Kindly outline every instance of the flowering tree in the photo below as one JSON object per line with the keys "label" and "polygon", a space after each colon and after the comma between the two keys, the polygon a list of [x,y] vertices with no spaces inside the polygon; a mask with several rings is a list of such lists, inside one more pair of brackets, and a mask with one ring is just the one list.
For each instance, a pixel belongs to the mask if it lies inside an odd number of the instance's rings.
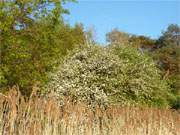
{"label": "flowering tree", "polygon": [[168,104],[167,100],[169,96],[168,87],[164,81],[160,79],[159,71],[158,71],[153,62],[149,57],[139,53],[139,52],[132,48],[123,47],[109,48],[105,48],[98,46],[90,46],[82,49],[77,49],[72,53],[67,56],[62,65],[58,68],[57,72],[52,74],[50,83],[48,85],[48,89],[53,92],[58,99],[62,101],[63,97],[68,96],[75,102],[82,102],[86,103],[90,105],[104,105],[108,103],[113,104],[129,104],[133,105],[137,104],[156,105],[166,105]]}

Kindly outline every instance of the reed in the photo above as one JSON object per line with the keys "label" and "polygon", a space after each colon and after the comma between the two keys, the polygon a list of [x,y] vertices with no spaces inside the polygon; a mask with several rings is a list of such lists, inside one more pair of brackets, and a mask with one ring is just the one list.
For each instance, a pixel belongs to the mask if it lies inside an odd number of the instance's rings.
{"label": "reed", "polygon": [[57,102],[54,98],[48,99],[43,97],[39,97],[34,91],[31,96],[27,101],[21,94],[15,86],[7,95],[0,94],[0,135],[178,135],[180,132],[180,116],[179,112],[171,110],[166,109],[150,108],[131,107],[111,106],[107,109],[103,110],[97,107],[93,110],[88,108],[85,104],[73,104],[67,101],[63,107],[60,107]]}

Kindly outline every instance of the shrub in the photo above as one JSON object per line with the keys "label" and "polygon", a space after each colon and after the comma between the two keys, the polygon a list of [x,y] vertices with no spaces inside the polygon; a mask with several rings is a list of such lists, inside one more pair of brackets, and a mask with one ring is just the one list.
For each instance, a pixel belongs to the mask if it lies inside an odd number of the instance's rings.
{"label": "shrub", "polygon": [[168,87],[165,81],[161,80],[158,70],[153,62],[149,57],[139,53],[139,52],[132,48],[123,47],[109,48],[105,48],[98,46],[90,46],[85,48],[77,49],[66,57],[63,64],[58,68],[57,72],[51,75],[51,80],[47,87],[50,90],[54,92],[56,97],[62,101],[63,97],[70,96],[74,102],[84,102],[91,105],[103,105],[107,103],[114,104],[121,104],[125,105],[129,104],[134,105],[140,104],[139,105],[163,106],[167,106],[170,95],[168,92]]}
{"label": "shrub", "polygon": [[176,97],[175,100],[174,99],[171,103],[171,109],[173,109],[180,110],[180,96],[178,95],[176,96],[174,97]]}
{"label": "shrub", "polygon": [[154,105],[158,106],[167,105],[169,101],[173,100],[174,98],[170,92],[170,89],[166,81],[162,79],[160,74],[160,70],[157,69],[155,64],[152,58],[143,53],[141,53],[137,50],[131,47],[119,46],[115,46],[117,47],[111,48],[114,54],[118,55],[121,60],[123,61],[124,68],[122,69],[124,73],[124,78],[126,78],[125,84],[128,84],[123,88],[127,93],[127,94],[131,101],[132,99],[136,102],[145,103],[145,104]]}

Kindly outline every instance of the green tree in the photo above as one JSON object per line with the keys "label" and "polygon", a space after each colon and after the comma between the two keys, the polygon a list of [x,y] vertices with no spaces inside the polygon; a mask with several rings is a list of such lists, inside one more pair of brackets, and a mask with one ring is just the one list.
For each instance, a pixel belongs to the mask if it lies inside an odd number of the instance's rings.
{"label": "green tree", "polygon": [[170,24],[167,29],[166,31],[162,32],[162,36],[158,39],[156,48],[160,48],[166,46],[173,45],[171,44],[178,46],[180,46],[180,27],[176,24]]}
{"label": "green tree", "polygon": [[172,96],[169,91],[169,88],[165,80],[161,80],[160,71],[156,67],[152,59],[144,54],[140,53],[134,48],[128,46],[124,47],[113,47],[104,48],[99,46],[94,45],[83,48],[77,49],[70,53],[65,59],[62,65],[60,65],[56,73],[51,74],[51,79],[47,86],[47,91],[54,93],[57,98],[63,103],[64,97],[69,96],[75,102],[81,102],[86,103],[90,105],[103,105],[108,103],[113,104],[137,105],[160,106],[168,106],[170,100]]}
{"label": "green tree", "polygon": [[76,25],[75,27],[71,27],[63,22],[62,14],[69,12],[62,8],[62,3],[67,1],[56,0],[52,1],[36,0],[21,1],[23,0],[13,0],[15,1],[0,2],[0,43],[1,47],[0,51],[1,55],[1,69],[0,73],[1,85],[1,90],[7,88],[8,86],[19,85],[21,90],[24,95],[29,95],[31,91],[31,87],[38,82],[42,85],[48,81],[47,73],[53,71],[60,62],[63,56],[66,55],[67,51],[72,49],[79,44],[83,44],[85,41],[85,37],[82,25]]}
{"label": "green tree", "polygon": [[157,61],[158,65],[159,68],[163,71],[162,74],[163,78],[168,80],[171,87],[172,91],[177,97],[177,99],[175,103],[174,103],[176,107],[180,106],[180,28],[179,26],[175,24],[172,24],[168,26],[167,30],[163,32],[161,37],[156,41],[156,46],[155,46],[153,54],[155,61]]}
{"label": "green tree", "polygon": [[153,50],[153,49],[155,45],[155,40],[153,40],[145,36],[140,36],[132,35],[129,40],[129,44],[134,47],[142,50],[143,51],[149,51]]}
{"label": "green tree", "polygon": [[180,80],[180,60],[180,28],[178,25],[170,24],[167,29],[159,39],[157,40],[156,45],[154,52],[155,55],[154,56],[158,61],[159,67],[163,70],[164,74],[163,73],[164,78],[175,78],[172,80],[176,80],[176,84],[173,84],[175,85],[171,87],[177,87],[174,89],[180,90],[180,88],[178,84]]}
{"label": "green tree", "polygon": [[67,10],[62,7],[62,3],[64,3],[67,1],[75,1],[73,0],[50,0],[52,1],[46,0],[8,0],[5,2],[1,1],[0,4],[0,16],[1,20],[0,24],[1,32],[9,30],[13,30],[22,29],[26,28],[32,25],[39,19],[46,17],[49,19],[53,20],[54,24],[55,23],[59,22],[59,20],[62,20],[62,14],[67,13],[68,13],[68,10]]}

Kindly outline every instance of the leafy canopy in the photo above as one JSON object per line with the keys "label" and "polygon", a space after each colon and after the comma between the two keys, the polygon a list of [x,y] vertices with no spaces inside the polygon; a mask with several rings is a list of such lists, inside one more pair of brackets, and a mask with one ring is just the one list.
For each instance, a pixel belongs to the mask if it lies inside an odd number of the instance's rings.
{"label": "leafy canopy", "polygon": [[48,87],[49,91],[54,93],[55,96],[61,101],[63,101],[63,97],[70,96],[74,102],[84,102],[88,104],[95,105],[103,105],[107,103],[114,104],[130,104],[139,105],[162,106],[168,106],[168,100],[171,96],[168,91],[168,87],[165,81],[161,79],[159,72],[152,60],[147,56],[143,55],[133,48],[129,47],[119,47],[105,48],[98,46],[88,46],[90,47],[78,49],[72,53],[69,54],[64,61],[62,65],[60,65],[58,69],[55,73],[51,75],[51,80],[47,87]]}
{"label": "leafy canopy", "polygon": [[62,4],[66,2],[70,2],[71,0],[64,1],[58,0],[12,0],[8,0],[10,1],[0,3],[0,41],[1,47],[0,49],[1,53],[0,57],[1,62],[0,63],[1,67],[0,74],[0,84],[1,90],[6,89],[15,85],[19,85],[22,93],[26,95],[29,95],[31,91],[31,87],[36,83],[43,85],[48,81],[48,73],[53,71],[55,67],[59,64],[62,58],[66,55],[67,51],[72,49],[79,44],[84,44],[85,40],[85,34],[84,36],[83,26],[78,24],[73,27],[71,27],[63,22],[62,14],[69,12],[62,8]]}

